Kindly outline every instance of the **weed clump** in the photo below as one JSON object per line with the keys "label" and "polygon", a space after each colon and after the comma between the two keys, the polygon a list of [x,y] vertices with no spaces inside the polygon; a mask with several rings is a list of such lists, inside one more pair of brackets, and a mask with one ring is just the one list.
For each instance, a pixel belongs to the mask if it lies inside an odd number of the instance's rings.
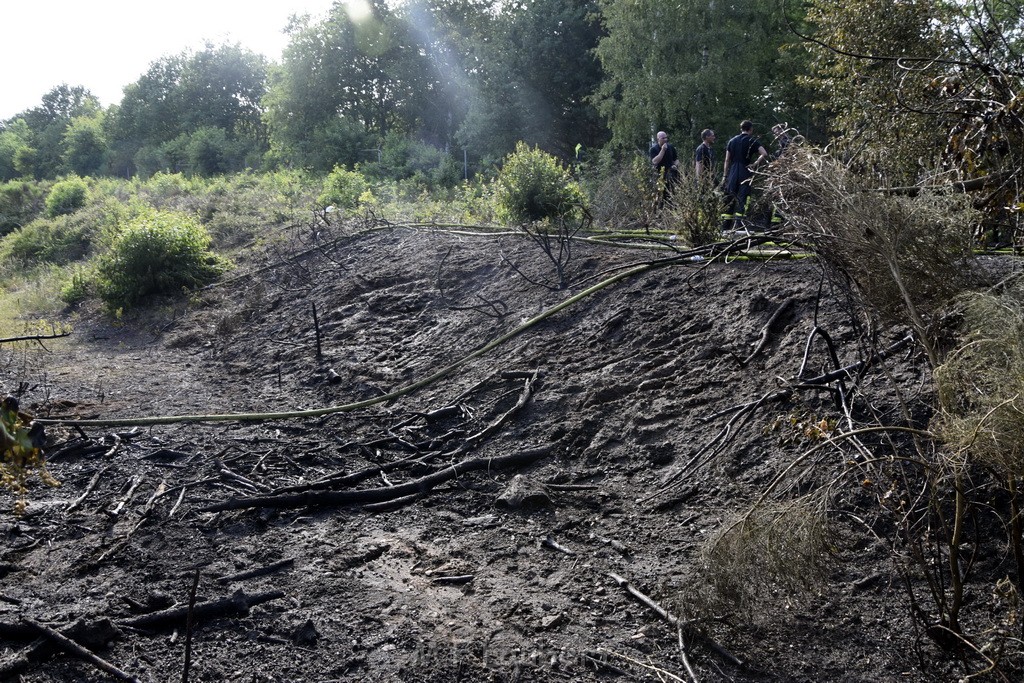
{"label": "weed clump", "polygon": [[801,146],[769,167],[769,194],[786,215],[788,229],[795,232],[798,241],[814,249],[837,284],[843,285],[864,308],[878,313],[888,322],[910,323],[924,340],[928,326],[953,297],[968,289],[976,281],[970,232],[963,227],[973,223],[970,199],[961,195],[928,193],[918,188],[898,190],[873,186],[840,163],[815,150]]}
{"label": "weed clump", "polygon": [[711,592],[707,599],[711,605],[722,604],[749,609],[776,601],[779,589],[794,593],[809,590],[823,582],[829,566],[834,546],[833,534],[820,501],[809,496],[792,501],[757,507],[737,522],[727,527],[707,546],[702,558],[705,580]]}
{"label": "weed clump", "polygon": [[369,190],[369,186],[363,175],[357,171],[350,171],[342,167],[335,167],[325,180],[323,190],[319,196],[318,203],[323,206],[328,206],[332,205],[339,209],[348,210],[356,208],[361,202],[364,195]]}

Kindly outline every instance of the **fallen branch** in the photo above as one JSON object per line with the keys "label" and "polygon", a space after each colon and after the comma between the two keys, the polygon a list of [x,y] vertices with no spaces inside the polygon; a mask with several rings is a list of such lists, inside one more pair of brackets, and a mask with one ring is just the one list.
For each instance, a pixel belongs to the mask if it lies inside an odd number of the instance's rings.
{"label": "fallen branch", "polygon": [[189,595],[189,602],[186,617],[186,630],[185,651],[182,678],[182,683],[188,683],[188,680],[191,666],[192,638],[195,622],[195,611],[196,597],[200,575],[199,569],[195,569]]}
{"label": "fallen branch", "polygon": [[482,430],[470,436],[460,447],[449,453],[445,453],[441,457],[459,455],[475,448],[479,443],[498,431],[512,416],[522,409],[533,394],[535,384],[538,377],[538,371],[533,370],[525,379],[524,385],[516,404],[497,419]]}
{"label": "fallen branch", "polygon": [[51,628],[27,618],[22,618],[22,622],[28,627],[54,643],[58,648],[67,653],[85,661],[120,680],[138,683],[138,679],[118,668],[59,632]]}
{"label": "fallen branch", "polygon": [[693,457],[666,477],[659,489],[638,501],[642,503],[647,502],[666,493],[675,482],[693,468],[713,458],[731,442],[738,430],[737,424],[742,427],[762,405],[789,400],[799,390],[816,390],[833,389],[827,385],[833,382],[856,378],[872,367],[913,342],[913,336],[909,334],[888,347],[876,353],[871,357],[815,377],[805,379],[797,378],[787,387],[762,396],[755,400],[729,407],[705,418],[701,418],[701,422],[707,422],[728,415],[733,415],[726,424],[714,438],[699,449]]}
{"label": "fallen branch", "polygon": [[241,572],[235,574],[218,577],[216,581],[221,584],[225,584],[262,576],[276,572],[282,569],[293,567],[295,561],[293,557],[265,566]]}
{"label": "fallen branch", "polygon": [[541,540],[540,545],[571,556],[576,554],[573,550],[559,543],[550,536],[547,536]]}
{"label": "fallen branch", "polygon": [[383,544],[372,546],[360,553],[340,557],[334,563],[345,569],[350,569],[367,563],[375,560],[379,558],[391,549],[391,545]]}
{"label": "fallen branch", "polygon": [[64,331],[66,332],[37,335],[33,335],[5,338],[0,338],[0,344],[7,343],[11,343],[23,341],[34,341],[41,342],[42,340],[59,338],[68,336],[72,333],[69,331]]}
{"label": "fallen branch", "polygon": [[886,188],[872,188],[864,191],[871,192],[916,197],[923,191],[931,191],[939,194],[958,193],[967,193],[995,187],[1013,178],[1013,172],[1000,172],[977,178],[938,185],[900,187]]}
{"label": "fallen branch", "polygon": [[310,491],[293,494],[271,495],[232,499],[200,508],[201,512],[213,512],[261,507],[282,508],[313,506],[363,505],[388,501],[424,492],[468,472],[487,469],[501,469],[532,464],[550,453],[552,446],[543,446],[509,455],[490,458],[476,458],[465,460],[423,477],[396,486],[352,491]]}
{"label": "fallen branch", "polygon": [[681,264],[685,261],[680,256],[643,264],[621,272],[584,290],[545,310],[511,330],[430,375],[399,389],[375,397],[352,403],[315,409],[267,413],[243,413],[192,415],[174,415],[101,419],[89,420],[65,418],[37,418],[35,422],[42,425],[91,426],[146,426],[162,424],[213,422],[262,422],[273,420],[320,417],[359,410],[371,406],[389,402],[430,385],[451,374],[471,361],[484,355],[549,318],[594,294],[621,281],[664,267]]}
{"label": "fallen branch", "polygon": [[418,492],[409,495],[377,503],[373,503],[362,506],[362,510],[366,512],[385,512],[397,509],[413,503],[426,496],[428,492]]}
{"label": "fallen branch", "polygon": [[85,490],[81,495],[71,503],[68,506],[65,510],[65,514],[72,512],[79,507],[95,488],[99,481],[103,476],[113,465],[108,465],[96,471]]}
{"label": "fallen branch", "polygon": [[121,513],[124,508],[130,501],[138,488],[144,480],[143,475],[136,475],[133,479],[124,497],[119,501],[115,505],[111,510],[107,511],[108,515],[116,519]]}
{"label": "fallen branch", "polygon": [[794,304],[795,300],[791,298],[787,300],[777,307],[768,320],[760,330],[759,338],[750,354],[746,358],[741,361],[741,366],[745,366],[756,356],[761,352],[767,343],[772,329],[778,321]]}
{"label": "fallen branch", "polygon": [[469,574],[471,575],[460,575],[438,576],[431,579],[432,583],[444,585],[460,585],[472,582],[476,576]]}
{"label": "fallen branch", "polygon": [[609,573],[608,576],[635,599],[652,610],[663,620],[672,626],[682,630],[687,637],[699,642],[728,662],[738,667],[745,667],[745,662],[722,646],[700,631],[690,623],[684,622],[661,606],[648,596],[633,586],[629,581],[614,573]]}
{"label": "fallen branch", "polygon": [[611,655],[653,672],[657,675],[659,680],[663,681],[667,678],[680,683],[687,683],[684,679],[663,668],[646,663],[624,654],[619,653],[605,648],[600,648],[599,652],[606,652]]}
{"label": "fallen branch", "polygon": [[[375,466],[351,473],[331,475],[314,481],[275,489],[271,494],[276,495],[342,488],[354,485],[373,477],[397,470],[412,464],[425,464],[428,460],[442,458],[452,458],[471,450],[483,440],[493,434],[516,413],[523,407],[532,395],[537,377],[537,371],[520,373],[502,373],[502,378],[521,378],[527,380],[516,404],[488,426],[467,438],[465,442],[454,450],[442,453],[432,453],[422,457],[420,448],[415,446],[411,449],[415,455],[382,465]],[[422,417],[428,421],[447,415],[465,412],[465,408],[460,405],[454,405],[426,413],[416,413],[413,417]],[[368,505],[365,509],[372,511],[383,511],[394,508],[396,501],[387,501],[380,505]],[[401,441],[393,436],[380,440],[359,445],[368,447],[386,442]],[[400,429],[412,420],[408,420],[395,427]],[[444,439],[455,432],[449,432],[440,438]]]}
{"label": "fallen branch", "polygon": [[683,629],[681,625],[677,625],[677,636],[680,653],[681,658],[689,676],[693,683],[699,683],[699,680],[689,660],[686,650],[684,640]]}
{"label": "fallen branch", "polygon": [[[279,590],[250,596],[239,590],[229,597],[207,602],[197,603],[191,611],[193,620],[198,621],[221,617],[244,616],[248,614],[251,607],[284,597],[285,593]],[[119,624],[128,627],[143,629],[154,629],[185,626],[189,617],[190,606],[171,608],[122,620]]]}

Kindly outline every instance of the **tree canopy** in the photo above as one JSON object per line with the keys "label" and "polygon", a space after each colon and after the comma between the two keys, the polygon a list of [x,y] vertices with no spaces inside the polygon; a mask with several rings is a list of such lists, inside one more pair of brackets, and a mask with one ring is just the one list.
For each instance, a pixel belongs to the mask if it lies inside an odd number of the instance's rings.
{"label": "tree canopy", "polygon": [[643,150],[656,129],[697,145],[702,128],[716,128],[724,142],[743,119],[751,119],[762,133],[779,121],[873,169],[911,182],[927,170],[952,169],[968,176],[1019,165],[1019,114],[1022,30],[1022,0],[976,2],[852,0],[848,2],[761,0],[739,3],[638,0],[413,0],[397,3],[373,0],[368,17],[350,15],[347,3],[336,3],[324,18],[294,17],[286,28],[288,44],[279,63],[272,63],[238,45],[224,44],[162,57],[125,88],[122,100],[104,110],[85,87],[61,84],[46,94],[40,105],[0,123],[0,181],[76,174],[149,174],[161,169],[210,174],[249,168],[299,167],[322,172],[358,165],[393,178],[431,172],[466,155],[476,170],[490,170],[522,141],[570,160],[582,149]]}

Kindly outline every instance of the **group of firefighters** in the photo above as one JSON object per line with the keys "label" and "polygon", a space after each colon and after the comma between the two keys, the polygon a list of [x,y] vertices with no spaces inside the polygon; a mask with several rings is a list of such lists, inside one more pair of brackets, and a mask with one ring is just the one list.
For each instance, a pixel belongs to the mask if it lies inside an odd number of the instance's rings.
{"label": "group of firefighters", "polygon": [[[754,172],[763,164],[780,155],[790,141],[785,124],[777,124],[771,128],[778,148],[772,156],[755,135],[752,121],[744,120],[740,125],[740,133],[729,140],[726,147],[721,187],[726,199],[726,208],[723,217],[728,225],[745,217]],[[658,208],[671,201],[672,192],[680,177],[678,153],[669,142],[667,132],[657,132],[657,139],[650,149],[651,162],[657,176],[658,192]],[[708,192],[716,186],[714,172],[714,142],[716,137],[713,130],[707,129],[701,133],[701,142],[695,150],[694,159],[695,178],[699,188]]]}

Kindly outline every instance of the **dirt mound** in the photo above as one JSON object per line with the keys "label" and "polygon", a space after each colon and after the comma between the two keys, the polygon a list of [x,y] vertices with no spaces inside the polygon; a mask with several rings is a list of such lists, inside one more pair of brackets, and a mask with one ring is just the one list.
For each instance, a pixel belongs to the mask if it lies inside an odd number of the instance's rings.
{"label": "dirt mound", "polygon": [[[874,491],[856,472],[833,487],[837,521],[831,558],[801,591],[753,573],[739,579],[763,585],[761,598],[727,608],[702,593],[711,579],[701,553],[723,524],[741,514],[817,436],[800,430],[838,417],[829,392],[785,392],[802,367],[806,377],[835,368],[819,344],[804,358],[812,327],[828,330],[844,364],[860,360],[855,335],[837,297],[824,288],[814,261],[685,263],[651,270],[599,290],[533,325],[523,324],[621,269],[665,254],[596,243],[575,246],[570,292],[545,289],[515,271],[542,282],[550,267],[535,246],[520,237],[391,228],[330,237],[245,267],[233,280],[204,292],[188,308],[121,323],[82,319],[73,338],[39,347],[0,348],[4,386],[28,382],[22,405],[38,416],[97,418],[300,411],[366,402],[365,406],[301,419],[235,420],[143,426],[49,427],[51,471],[61,488],[33,488],[25,518],[0,517],[0,635],[6,675],[33,681],[97,680],[105,674],[79,659],[56,654],[22,619],[107,635],[86,647],[139,680],[179,680],[188,654],[191,681],[430,681],[663,680],[686,673],[674,616],[702,615],[681,629],[689,662],[700,680],[923,681],[946,677],[955,666],[912,630],[907,599],[885,552],[868,535]],[[911,394],[922,385],[923,365],[905,355],[865,382],[879,411],[896,409],[891,380]],[[466,361],[467,355],[518,329],[507,341]],[[663,618],[634,593],[644,594],[669,611]],[[446,368],[451,370],[423,387],[416,383]]]}

